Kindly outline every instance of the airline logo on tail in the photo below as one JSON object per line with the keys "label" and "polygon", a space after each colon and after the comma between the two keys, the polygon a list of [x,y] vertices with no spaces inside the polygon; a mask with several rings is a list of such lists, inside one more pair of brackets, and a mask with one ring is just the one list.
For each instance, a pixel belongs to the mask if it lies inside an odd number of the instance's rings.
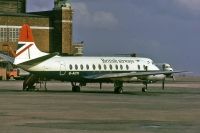
{"label": "airline logo on tail", "polygon": [[[29,45],[22,49],[23,50],[17,51],[17,52],[15,56],[16,57],[20,55],[31,47],[33,44],[29,44]],[[23,45],[21,46],[19,47],[22,47],[26,44],[17,44],[19,45]],[[19,49],[19,48],[18,47],[18,49]]]}
{"label": "airline logo on tail", "polygon": [[17,49],[16,53],[13,54],[15,58],[14,64],[16,65],[21,63],[29,61],[43,56],[47,55],[47,53],[41,52],[36,46],[34,42],[32,31],[30,28],[30,26],[26,24],[24,24],[21,29],[20,32],[19,40]]}

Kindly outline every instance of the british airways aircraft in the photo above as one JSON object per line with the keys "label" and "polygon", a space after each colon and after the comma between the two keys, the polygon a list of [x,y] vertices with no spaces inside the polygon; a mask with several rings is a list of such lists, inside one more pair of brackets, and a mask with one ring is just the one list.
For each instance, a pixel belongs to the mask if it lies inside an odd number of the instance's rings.
{"label": "british airways aircraft", "polygon": [[52,79],[71,82],[72,86],[72,91],[79,92],[81,86],[86,85],[86,83],[100,83],[100,87],[102,83],[114,83],[114,93],[123,93],[123,83],[128,82],[140,82],[144,84],[142,91],[145,92],[149,83],[153,83],[158,81],[162,81],[162,85],[164,90],[164,82],[166,78],[172,78],[174,73],[178,73],[182,71],[174,71],[169,64],[163,64],[163,69],[161,70],[156,66],[152,60],[148,58],[134,57],[86,57],[64,56],[59,56],[58,53],[45,53],[40,51],[35,44],[33,38],[31,28],[27,25],[23,25],[21,31],[18,44],[18,48],[15,54],[14,66],[15,65],[31,73],[31,74],[24,82],[23,89],[27,90],[34,84],[30,82],[32,77],[40,77],[48,79]]}

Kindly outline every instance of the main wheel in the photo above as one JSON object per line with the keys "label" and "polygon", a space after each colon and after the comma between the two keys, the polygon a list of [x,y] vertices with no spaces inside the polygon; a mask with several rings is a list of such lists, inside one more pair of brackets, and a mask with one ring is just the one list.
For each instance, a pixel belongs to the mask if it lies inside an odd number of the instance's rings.
{"label": "main wheel", "polygon": [[80,92],[80,87],[78,86],[73,86],[72,89],[73,92]]}

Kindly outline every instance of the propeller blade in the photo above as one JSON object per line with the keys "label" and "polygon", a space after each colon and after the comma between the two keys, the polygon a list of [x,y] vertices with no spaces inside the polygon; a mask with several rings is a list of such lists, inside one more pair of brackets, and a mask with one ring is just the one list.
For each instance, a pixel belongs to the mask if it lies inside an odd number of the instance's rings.
{"label": "propeller blade", "polygon": [[172,76],[173,81],[177,80],[175,78],[175,76]]}

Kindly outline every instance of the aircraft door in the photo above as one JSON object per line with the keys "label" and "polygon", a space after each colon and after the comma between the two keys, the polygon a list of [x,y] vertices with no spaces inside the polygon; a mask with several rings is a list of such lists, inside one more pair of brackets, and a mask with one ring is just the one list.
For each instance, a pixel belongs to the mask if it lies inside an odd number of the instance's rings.
{"label": "aircraft door", "polygon": [[62,76],[66,74],[66,66],[65,62],[61,61],[60,64],[60,76]]}

